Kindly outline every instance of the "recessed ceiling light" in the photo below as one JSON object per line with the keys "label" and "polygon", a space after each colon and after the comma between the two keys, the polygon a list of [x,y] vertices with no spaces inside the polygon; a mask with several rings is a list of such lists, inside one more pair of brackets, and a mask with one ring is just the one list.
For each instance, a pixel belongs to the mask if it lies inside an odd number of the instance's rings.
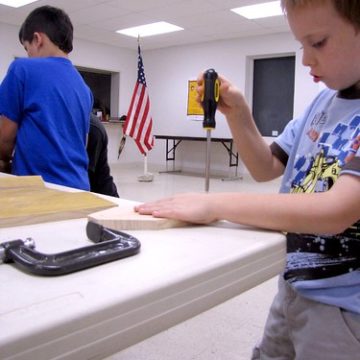
{"label": "recessed ceiling light", "polygon": [[118,33],[129,36],[134,37],[139,37],[137,36],[143,37],[161,34],[177,31],[184,30],[184,29],[175,25],[163,21],[140,26],[124,29],[115,31]]}
{"label": "recessed ceiling light", "polygon": [[283,14],[283,12],[280,5],[280,1],[274,1],[270,2],[264,3],[254,5],[241,7],[232,9],[230,10],[248,19],[254,19],[267,17],[278,16]]}
{"label": "recessed ceiling light", "polygon": [[0,5],[4,5],[16,8],[32,3],[37,1],[39,0],[0,0]]}

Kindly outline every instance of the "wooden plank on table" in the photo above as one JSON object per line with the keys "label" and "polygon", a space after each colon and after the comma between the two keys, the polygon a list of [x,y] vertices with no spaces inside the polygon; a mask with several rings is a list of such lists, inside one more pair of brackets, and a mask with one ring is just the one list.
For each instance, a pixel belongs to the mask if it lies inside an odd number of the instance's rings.
{"label": "wooden plank on table", "polygon": [[87,219],[108,228],[119,231],[124,230],[157,230],[169,228],[186,226],[190,224],[178,220],[159,218],[155,218],[150,215],[141,215],[134,211],[133,205],[124,204],[110,209],[97,212],[89,215]]}
{"label": "wooden plank on table", "polygon": [[111,207],[117,204],[99,197],[91,193],[82,191],[76,192],[69,192],[47,188],[40,176],[15,176],[0,178],[0,227],[20,226],[44,222],[55,221],[85,217],[92,212]]}

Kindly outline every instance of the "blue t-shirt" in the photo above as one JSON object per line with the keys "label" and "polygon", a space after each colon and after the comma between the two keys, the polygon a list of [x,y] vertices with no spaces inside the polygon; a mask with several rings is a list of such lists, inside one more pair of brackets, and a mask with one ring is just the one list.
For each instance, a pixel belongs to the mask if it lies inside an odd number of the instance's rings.
{"label": "blue t-shirt", "polygon": [[[360,99],[351,99],[340,98],[337,92],[330,90],[324,90],[316,98],[303,116],[290,122],[275,142],[288,157],[280,192],[287,193],[311,193],[328,191],[341,174],[350,174],[360,177]],[[314,300],[343,308],[360,314],[360,221],[342,233],[335,235],[296,234],[292,233],[287,233],[287,260],[284,276],[303,296]]]}
{"label": "blue t-shirt", "polygon": [[12,165],[12,172],[16,175],[41,175],[45,181],[89,191],[89,184],[87,168],[88,164],[86,149],[86,137],[89,130],[89,118],[93,103],[93,98],[90,90],[79,73],[68,59],[59,57],[49,57],[45,58],[21,58],[13,61],[0,87],[0,114],[17,123],[18,127],[14,155]]}

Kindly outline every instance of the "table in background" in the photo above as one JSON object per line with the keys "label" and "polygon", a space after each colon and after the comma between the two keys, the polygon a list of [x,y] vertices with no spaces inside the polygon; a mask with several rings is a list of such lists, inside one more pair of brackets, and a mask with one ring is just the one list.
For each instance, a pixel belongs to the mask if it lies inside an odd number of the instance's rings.
{"label": "table in background", "polygon": [[[0,356],[1,360],[101,359],[213,307],[272,277],[281,271],[285,256],[285,238],[283,234],[248,228],[226,222],[219,222],[209,226],[193,226],[153,231],[128,231],[142,242],[141,252],[134,256],[71,274],[57,277],[41,277],[22,272],[10,264],[0,264]],[[85,231],[86,219],[78,219],[0,229],[0,242],[29,237],[34,238],[38,252],[55,253],[89,245]],[[117,199],[120,205],[130,201]]]}
{"label": "table in background", "polygon": [[[176,150],[178,146],[183,141],[197,141],[206,142],[208,138],[204,137],[178,136],[169,135],[155,135],[155,139],[162,139],[166,140],[166,162],[173,161],[173,170],[175,166]],[[237,176],[237,170],[239,162],[239,158],[238,153],[234,151],[233,142],[233,138],[215,138],[211,137],[211,142],[217,142],[222,144],[226,150],[228,154],[229,158],[229,167],[236,167],[236,178]]]}

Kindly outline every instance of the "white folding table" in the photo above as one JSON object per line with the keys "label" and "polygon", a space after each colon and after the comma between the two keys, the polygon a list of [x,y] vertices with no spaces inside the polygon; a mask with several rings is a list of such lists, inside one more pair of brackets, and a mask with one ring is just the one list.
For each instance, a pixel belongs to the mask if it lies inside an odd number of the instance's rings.
{"label": "white folding table", "polygon": [[[54,277],[37,276],[22,271],[11,264],[0,264],[0,360],[101,359],[213,307],[272,277],[281,271],[285,257],[285,238],[283,234],[249,228],[226,222],[220,222],[209,226],[197,226],[151,231],[134,231],[128,232],[141,242],[141,250],[137,255],[66,275]],[[0,242],[31,237],[35,240],[37,250],[44,253],[55,253],[92,244],[85,235],[86,219],[78,219],[0,229]],[[119,204],[129,201],[118,199]]]}

